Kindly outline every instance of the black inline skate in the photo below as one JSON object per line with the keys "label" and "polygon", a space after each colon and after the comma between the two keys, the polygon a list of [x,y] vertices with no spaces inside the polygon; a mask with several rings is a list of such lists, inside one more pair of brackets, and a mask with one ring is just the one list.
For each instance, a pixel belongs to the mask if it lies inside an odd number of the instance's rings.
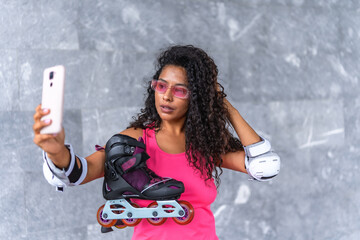
{"label": "black inline skate", "polygon": [[[107,200],[106,204],[100,207],[97,213],[97,220],[102,227],[102,232],[112,231],[111,227],[123,228],[127,226],[135,226],[140,223],[141,219],[145,218],[153,225],[160,225],[164,223],[168,217],[172,217],[175,222],[182,225],[188,224],[192,221],[194,214],[194,210],[191,204],[185,201],[176,201],[184,191],[184,186],[182,182],[169,178],[163,178],[157,175],[147,167],[146,162],[149,157],[145,150],[145,145],[141,137],[138,141],[131,137],[120,134],[116,134],[107,141],[105,149],[106,158],[105,163],[105,170],[103,186],[103,196]],[[150,200],[156,200],[146,207],[141,209],[137,204],[130,201],[130,198],[136,198]]]}

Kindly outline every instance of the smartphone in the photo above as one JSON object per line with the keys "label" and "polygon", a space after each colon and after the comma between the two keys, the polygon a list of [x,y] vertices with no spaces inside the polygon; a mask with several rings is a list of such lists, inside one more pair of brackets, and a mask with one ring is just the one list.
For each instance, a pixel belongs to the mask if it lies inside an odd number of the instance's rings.
{"label": "smartphone", "polygon": [[40,134],[53,134],[58,133],[62,130],[63,112],[64,98],[65,76],[65,69],[63,65],[59,65],[44,69],[43,78],[42,101],[42,108],[46,108],[50,109],[50,114],[43,116],[41,120],[49,119],[53,120],[51,124],[41,129]]}

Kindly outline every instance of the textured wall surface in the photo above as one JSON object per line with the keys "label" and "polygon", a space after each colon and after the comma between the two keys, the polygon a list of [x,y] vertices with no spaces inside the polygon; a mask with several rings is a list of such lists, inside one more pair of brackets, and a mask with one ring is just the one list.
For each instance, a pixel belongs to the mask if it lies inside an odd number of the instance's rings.
{"label": "textured wall surface", "polygon": [[204,49],[215,59],[220,71],[220,80],[225,87],[229,99],[256,131],[271,140],[275,149],[282,158],[282,172],[275,180],[265,183],[247,181],[247,175],[230,171],[224,171],[218,197],[212,207],[215,216],[218,236],[223,240],[277,239],[282,240],[356,240],[360,239],[360,177],[359,173],[360,89],[359,81],[360,51],[360,0],[241,0],[211,1],[159,0],[153,1],[131,0],[120,1],[92,0],[81,1],[73,0],[2,0],[0,4],[0,182],[0,239],[24,240],[75,239],[131,239],[132,229],[118,230],[102,236],[95,217],[98,207],[104,203],[101,192],[101,180],[68,190],[63,194],[58,193],[43,179],[41,151],[34,145],[32,129],[34,109],[41,102],[42,72],[45,67],[62,64],[66,66],[65,125],[67,137],[81,156],[93,153],[95,144],[103,144],[111,135],[124,129],[131,118],[143,104],[144,82],[152,76],[154,60],[159,50],[171,44],[193,44]]}

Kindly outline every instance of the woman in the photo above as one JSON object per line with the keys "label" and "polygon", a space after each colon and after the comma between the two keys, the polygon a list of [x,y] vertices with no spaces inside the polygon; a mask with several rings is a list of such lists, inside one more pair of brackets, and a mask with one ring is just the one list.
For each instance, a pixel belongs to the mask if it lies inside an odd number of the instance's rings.
{"label": "woman", "polygon": [[[213,60],[202,50],[193,46],[174,46],[169,48],[159,56],[157,70],[147,90],[148,95],[145,103],[145,107],[130,126],[120,133],[137,139],[142,137],[146,145],[146,151],[150,157],[147,161],[147,166],[160,176],[171,177],[184,183],[185,191],[180,197],[192,204],[195,210],[195,216],[191,223],[184,225],[178,225],[169,220],[160,226],[152,226],[146,221],[142,221],[135,229],[133,239],[218,239],[215,230],[215,222],[210,207],[216,196],[216,187],[219,183],[219,177],[223,168],[247,173],[245,165],[250,169],[251,160],[270,153],[269,143],[261,138],[246,122],[235,108],[226,100],[223,88],[217,81],[218,70]],[[42,110],[39,104],[34,115],[35,122],[33,128],[35,133],[34,142],[45,151],[44,155],[52,172],[66,185],[72,185],[83,184],[104,176],[105,152],[100,150],[85,158],[73,155],[71,147],[64,145],[64,129],[59,135],[41,135],[39,130],[52,123],[40,121],[41,117],[48,114],[50,110]],[[227,128],[230,123],[236,132],[238,139],[233,137]],[[74,174],[68,171],[71,161],[77,162],[72,166]],[[278,165],[275,173],[271,173],[264,177],[274,177],[278,171]],[[142,206],[146,206],[144,200],[134,200]],[[258,180],[263,178],[249,172],[252,177]],[[254,151],[245,147],[245,152],[243,146],[255,146]],[[76,175],[75,180],[71,180],[71,174]]]}

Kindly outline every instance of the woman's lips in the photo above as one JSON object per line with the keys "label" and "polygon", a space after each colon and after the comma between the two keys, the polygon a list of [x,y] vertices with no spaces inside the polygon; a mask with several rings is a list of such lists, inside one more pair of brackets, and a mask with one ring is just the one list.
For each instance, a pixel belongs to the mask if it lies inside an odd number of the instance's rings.
{"label": "woman's lips", "polygon": [[161,111],[165,113],[170,113],[174,111],[174,109],[168,106],[164,105],[160,105]]}

